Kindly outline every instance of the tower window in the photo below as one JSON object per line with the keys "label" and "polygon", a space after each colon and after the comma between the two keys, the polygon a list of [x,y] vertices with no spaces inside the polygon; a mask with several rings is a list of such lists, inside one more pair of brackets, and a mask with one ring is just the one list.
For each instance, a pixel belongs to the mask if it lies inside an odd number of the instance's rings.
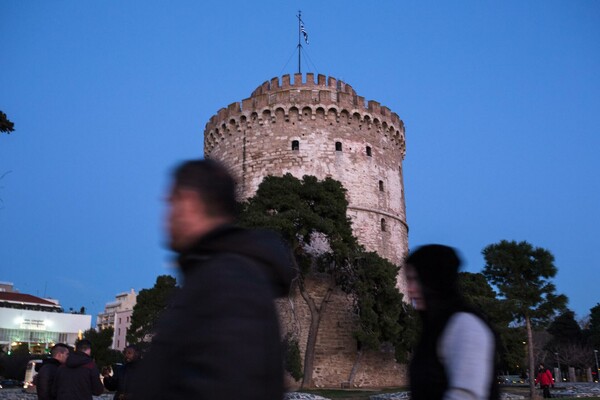
{"label": "tower window", "polygon": [[386,223],[385,219],[382,218],[380,222],[381,226],[381,231],[385,232],[386,230]]}
{"label": "tower window", "polygon": [[291,145],[291,149],[294,151],[299,151],[299,141],[297,140],[293,140]]}
{"label": "tower window", "polygon": [[335,147],[336,151],[340,151],[341,153],[342,149],[342,143],[340,142],[335,142]]}
{"label": "tower window", "polygon": [[379,189],[380,191],[384,191],[384,184],[382,180],[379,180]]}
{"label": "tower window", "polygon": [[366,152],[367,156],[371,157],[372,155],[371,148],[370,146],[366,146]]}

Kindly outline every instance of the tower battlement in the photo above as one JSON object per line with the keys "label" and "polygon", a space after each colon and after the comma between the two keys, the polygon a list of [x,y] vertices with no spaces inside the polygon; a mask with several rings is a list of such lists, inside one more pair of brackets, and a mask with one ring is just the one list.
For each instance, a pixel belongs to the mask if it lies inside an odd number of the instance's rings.
{"label": "tower battlement", "polygon": [[[242,199],[253,195],[264,177],[268,175],[281,176],[288,172],[300,178],[304,175],[313,175],[321,179],[331,177],[340,181],[348,191],[349,206],[358,238],[370,248],[399,265],[407,250],[407,231],[402,174],[402,163],[405,153],[405,129],[402,120],[388,108],[373,100],[365,102],[348,83],[318,74],[316,82],[314,74],[308,73],[304,82],[302,74],[295,74],[293,83],[289,74],[266,81],[255,89],[250,97],[221,109],[208,120],[204,133],[204,156],[220,160],[229,166],[237,177],[239,194]],[[404,285],[399,281],[400,289]]]}
{"label": "tower battlement", "polygon": [[287,122],[292,118],[314,118],[321,117],[327,120],[365,125],[369,129],[373,128],[394,139],[397,146],[404,148],[404,138],[405,130],[403,121],[387,107],[374,100],[365,101],[364,97],[358,95],[350,85],[333,77],[319,74],[315,83],[314,73],[307,73],[305,82],[302,74],[295,74],[293,83],[289,74],[282,76],[281,81],[277,76],[265,82],[252,92],[249,98],[230,104],[213,115],[205,126],[205,152],[209,154],[221,135],[239,131],[249,124],[275,123],[282,118]]}

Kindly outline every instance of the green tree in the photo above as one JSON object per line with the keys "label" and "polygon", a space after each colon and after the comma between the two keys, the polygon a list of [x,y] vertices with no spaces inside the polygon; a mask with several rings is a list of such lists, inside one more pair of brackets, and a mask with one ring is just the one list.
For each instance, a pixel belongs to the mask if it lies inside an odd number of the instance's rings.
{"label": "green tree", "polygon": [[[312,377],[314,366],[315,348],[319,327],[335,288],[341,285],[347,289],[348,283],[342,270],[348,267],[348,260],[359,251],[358,243],[352,234],[350,222],[346,215],[347,203],[345,191],[340,183],[330,178],[320,182],[314,177],[306,176],[301,181],[290,174],[281,177],[267,176],[260,185],[255,195],[243,204],[240,219],[241,224],[251,227],[264,227],[278,231],[290,245],[299,275],[294,282],[310,311],[311,318],[305,352],[302,387],[313,387]],[[320,302],[311,296],[305,286],[305,279],[311,275],[317,275],[327,283],[325,294]],[[311,252],[311,243],[319,241],[323,251]]]}
{"label": "green tree", "polygon": [[114,330],[111,326],[104,329],[96,330],[92,328],[83,333],[83,337],[91,342],[92,346],[92,357],[94,358],[97,365],[100,369],[103,367],[110,366],[115,363],[123,362],[123,357],[121,352],[111,348],[113,342]]}
{"label": "green tree", "polygon": [[461,272],[459,275],[459,288],[467,303],[484,314],[497,333],[499,341],[497,350],[498,356],[498,369],[506,371],[516,371],[519,365],[521,365],[525,355],[523,345],[523,337],[522,330],[509,326],[513,318],[506,301],[498,298],[497,294],[488,282],[483,274],[479,273]]}
{"label": "green tree", "polygon": [[155,284],[152,289],[143,289],[138,293],[136,304],[133,309],[131,320],[131,325],[127,333],[126,340],[131,344],[137,344],[143,351],[147,346],[154,332],[154,327],[160,315],[166,308],[170,299],[177,287],[175,278],[169,275],[162,275],[157,277]]}
{"label": "green tree", "polygon": [[[245,226],[269,228],[279,232],[289,244],[293,252],[295,265],[299,273],[293,283],[308,306],[311,318],[305,352],[302,387],[313,387],[312,377],[314,367],[315,347],[321,321],[335,289],[339,288],[346,292],[354,294],[356,310],[360,318],[359,329],[355,333],[358,340],[369,348],[387,340],[400,330],[398,316],[401,310],[402,297],[395,287],[395,275],[399,269],[374,254],[365,253],[352,232],[351,223],[346,213],[348,204],[345,196],[346,192],[341,183],[330,178],[319,182],[315,176],[304,176],[301,181],[290,174],[280,177],[269,176],[264,179],[254,196],[241,205],[240,223]],[[325,294],[320,301],[312,297],[304,285],[308,277],[317,278],[328,283]],[[379,315],[382,311],[396,314]],[[373,271],[367,272],[373,262]],[[390,302],[386,305],[382,304],[383,299]]]}
{"label": "green tree", "polygon": [[0,132],[3,132],[9,134],[14,131],[14,123],[9,120],[7,116],[4,112],[0,111]]}
{"label": "green tree", "polygon": [[582,330],[575,318],[575,314],[572,310],[567,310],[552,321],[547,330],[551,334],[553,338],[550,345],[560,347],[561,345],[572,344],[581,344],[583,336]]}
{"label": "green tree", "polygon": [[300,352],[298,339],[293,337],[288,334],[282,341],[282,345],[284,356],[284,362],[285,368],[295,380],[295,381],[299,381],[303,376],[302,367],[302,362]]}
{"label": "green tree", "polygon": [[4,377],[8,379],[15,379],[20,381],[24,380],[27,363],[32,357],[29,351],[28,343],[21,343],[14,347],[7,353],[2,354],[0,361],[0,368]]}
{"label": "green tree", "polygon": [[[486,264],[483,271],[484,276],[498,289],[500,295],[506,299],[514,321],[525,322],[527,337],[529,368],[529,377],[535,376],[533,332],[532,325],[549,321],[556,313],[564,310],[567,302],[566,296],[556,294],[555,285],[550,281],[557,273],[553,255],[546,249],[535,247],[525,241],[520,242],[504,240],[498,243],[489,245],[482,251]],[[534,379],[530,379],[530,394],[533,399],[535,393]]]}
{"label": "green tree", "polygon": [[406,362],[409,350],[413,347],[416,340],[416,314],[409,312],[407,305],[403,303],[403,296],[396,287],[396,277],[401,269],[374,252],[364,252],[360,258],[354,262],[354,269],[356,277],[351,288],[354,295],[355,310],[360,317],[358,327],[354,334],[363,349],[378,350],[385,343],[393,343],[395,350],[395,357],[398,362]]}
{"label": "green tree", "polygon": [[600,302],[590,309],[589,325],[588,330],[589,340],[592,347],[597,350],[600,350]]}

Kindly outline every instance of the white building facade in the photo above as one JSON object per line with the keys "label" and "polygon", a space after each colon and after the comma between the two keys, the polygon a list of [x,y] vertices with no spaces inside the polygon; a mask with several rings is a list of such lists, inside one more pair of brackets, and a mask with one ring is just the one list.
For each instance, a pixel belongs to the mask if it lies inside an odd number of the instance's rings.
{"label": "white building facade", "polygon": [[15,347],[24,343],[28,345],[29,351],[33,354],[45,354],[55,343],[63,343],[73,346],[83,332],[91,328],[91,315],[64,313],[57,300],[40,298],[35,296],[14,291],[11,284],[3,283],[0,292],[0,344],[5,352],[9,352]]}

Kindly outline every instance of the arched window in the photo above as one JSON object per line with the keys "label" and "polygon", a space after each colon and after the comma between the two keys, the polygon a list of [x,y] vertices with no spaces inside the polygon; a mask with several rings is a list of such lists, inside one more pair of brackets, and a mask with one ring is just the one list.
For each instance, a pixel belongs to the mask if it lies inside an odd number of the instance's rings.
{"label": "arched window", "polygon": [[380,191],[384,191],[384,184],[382,180],[379,180],[379,189]]}
{"label": "arched window", "polygon": [[385,232],[386,230],[386,222],[384,218],[382,218],[380,222],[381,226],[381,231]]}
{"label": "arched window", "polygon": [[366,152],[367,156],[371,157],[372,155],[371,148],[370,146],[366,146]]}
{"label": "arched window", "polygon": [[293,140],[291,145],[291,149],[294,151],[299,151],[299,141],[297,140]]}
{"label": "arched window", "polygon": [[335,142],[335,147],[336,151],[340,151],[341,153],[342,149],[342,143],[340,142]]}

